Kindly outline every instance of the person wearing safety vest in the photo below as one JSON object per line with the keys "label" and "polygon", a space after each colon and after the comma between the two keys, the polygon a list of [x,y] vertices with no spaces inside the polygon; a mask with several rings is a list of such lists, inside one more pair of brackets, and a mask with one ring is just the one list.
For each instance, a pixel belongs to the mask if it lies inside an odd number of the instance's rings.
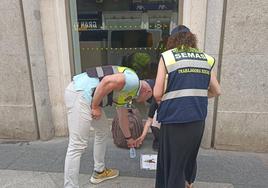
{"label": "person wearing safety vest", "polygon": [[87,148],[92,120],[98,120],[94,125],[95,134],[94,149],[93,153],[94,157],[94,171],[90,179],[91,183],[96,184],[106,180],[114,178],[119,175],[119,170],[106,168],[104,160],[108,135],[110,131],[106,117],[101,108],[115,104],[119,118],[120,126],[129,147],[139,147],[139,145],[131,136],[128,119],[128,108],[130,108],[133,100],[139,102],[143,102],[149,99],[152,95],[152,89],[146,81],[140,81],[137,75],[132,69],[125,67],[109,65],[87,69],[86,72],[77,75],[73,77],[73,81],[69,84],[65,91],[65,102],[67,110],[69,137],[69,142],[65,160],[64,181],[64,188],[78,188],[79,186],[78,178],[80,165],[80,159],[83,152]]}
{"label": "person wearing safety vest", "polygon": [[191,188],[195,179],[196,173],[196,160],[201,141],[203,134],[207,112],[208,98],[220,95],[220,87],[215,75],[212,71],[215,62],[214,58],[197,49],[196,37],[185,25],[180,25],[172,30],[171,35],[168,40],[167,47],[168,50],[162,53],[159,63],[155,86],[153,91],[155,99],[160,103],[157,113],[157,121],[161,123],[159,149],[158,154],[156,180],[156,188],[186,188]]}

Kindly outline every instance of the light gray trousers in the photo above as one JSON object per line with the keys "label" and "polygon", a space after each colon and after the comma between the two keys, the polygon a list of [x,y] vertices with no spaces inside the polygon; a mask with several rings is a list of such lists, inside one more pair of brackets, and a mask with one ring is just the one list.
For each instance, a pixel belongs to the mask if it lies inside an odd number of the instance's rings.
{"label": "light gray trousers", "polygon": [[87,147],[90,134],[90,129],[91,125],[95,125],[93,127],[95,131],[94,150],[93,149],[94,159],[94,170],[100,172],[104,170],[105,166],[104,160],[105,156],[107,140],[109,132],[110,131],[105,113],[102,111],[101,119],[96,122],[92,121],[90,103],[84,99],[83,95],[83,91],[76,91],[73,87],[73,82],[68,85],[65,91],[65,102],[67,109],[68,124],[69,134],[69,142],[65,161],[64,178],[64,188],[79,188],[78,178],[79,174],[80,164],[80,159],[82,154]]}

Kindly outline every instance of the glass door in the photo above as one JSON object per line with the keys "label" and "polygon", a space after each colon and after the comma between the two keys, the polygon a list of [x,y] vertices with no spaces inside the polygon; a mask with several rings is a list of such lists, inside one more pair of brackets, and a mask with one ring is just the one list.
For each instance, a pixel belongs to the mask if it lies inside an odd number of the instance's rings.
{"label": "glass door", "polygon": [[[83,72],[88,68],[96,66],[109,65],[117,65],[128,66],[136,71],[140,79],[155,78],[159,59],[160,53],[165,50],[165,43],[171,29],[177,25],[178,21],[178,0],[69,0],[72,30],[72,37],[74,60],[75,74]],[[114,108],[105,108],[106,113],[111,119],[115,113]],[[141,111],[145,119],[147,109],[140,105],[136,105]]]}
{"label": "glass door", "polygon": [[170,31],[178,23],[178,0],[69,0],[71,14],[72,35],[75,69],[75,74],[85,71],[88,67],[107,65],[126,65],[135,69],[135,61],[127,64],[123,62],[130,56],[137,56],[139,61],[144,61],[143,64],[148,64],[147,69],[143,69],[146,75],[138,71],[140,78],[155,77],[156,69],[159,59],[159,55],[164,49],[164,45]]}

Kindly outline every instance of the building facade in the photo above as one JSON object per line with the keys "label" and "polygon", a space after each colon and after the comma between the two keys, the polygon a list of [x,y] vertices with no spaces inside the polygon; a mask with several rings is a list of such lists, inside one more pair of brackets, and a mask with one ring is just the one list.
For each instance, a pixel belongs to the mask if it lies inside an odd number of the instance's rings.
{"label": "building facade", "polygon": [[[1,81],[0,108],[0,139],[34,140],[38,139],[45,140],[51,139],[56,136],[64,136],[68,135],[67,126],[67,120],[63,98],[64,90],[74,74],[83,71],[85,67],[90,66],[109,64],[120,61],[122,57],[136,51],[145,52],[156,58],[157,44],[165,32],[169,32],[176,24],[183,24],[190,27],[193,33],[197,34],[199,48],[216,58],[216,65],[215,69],[222,88],[222,95],[218,98],[210,100],[206,128],[202,144],[206,148],[248,151],[268,152],[268,53],[268,1],[258,0],[245,2],[241,0],[204,0],[154,1],[130,0],[132,1],[112,0],[85,1],[81,0],[0,0],[0,19],[1,23],[0,32],[0,77]],[[134,29],[133,38],[143,36],[146,43],[127,43],[123,36],[129,39],[129,33]]]}

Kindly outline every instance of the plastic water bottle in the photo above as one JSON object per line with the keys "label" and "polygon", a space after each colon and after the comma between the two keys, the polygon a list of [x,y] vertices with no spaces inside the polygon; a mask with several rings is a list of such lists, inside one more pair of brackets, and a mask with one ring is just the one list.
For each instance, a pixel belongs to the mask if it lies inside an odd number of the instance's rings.
{"label": "plastic water bottle", "polygon": [[136,156],[136,151],[134,147],[132,147],[132,149],[131,147],[129,151],[130,157],[131,158],[135,158]]}

